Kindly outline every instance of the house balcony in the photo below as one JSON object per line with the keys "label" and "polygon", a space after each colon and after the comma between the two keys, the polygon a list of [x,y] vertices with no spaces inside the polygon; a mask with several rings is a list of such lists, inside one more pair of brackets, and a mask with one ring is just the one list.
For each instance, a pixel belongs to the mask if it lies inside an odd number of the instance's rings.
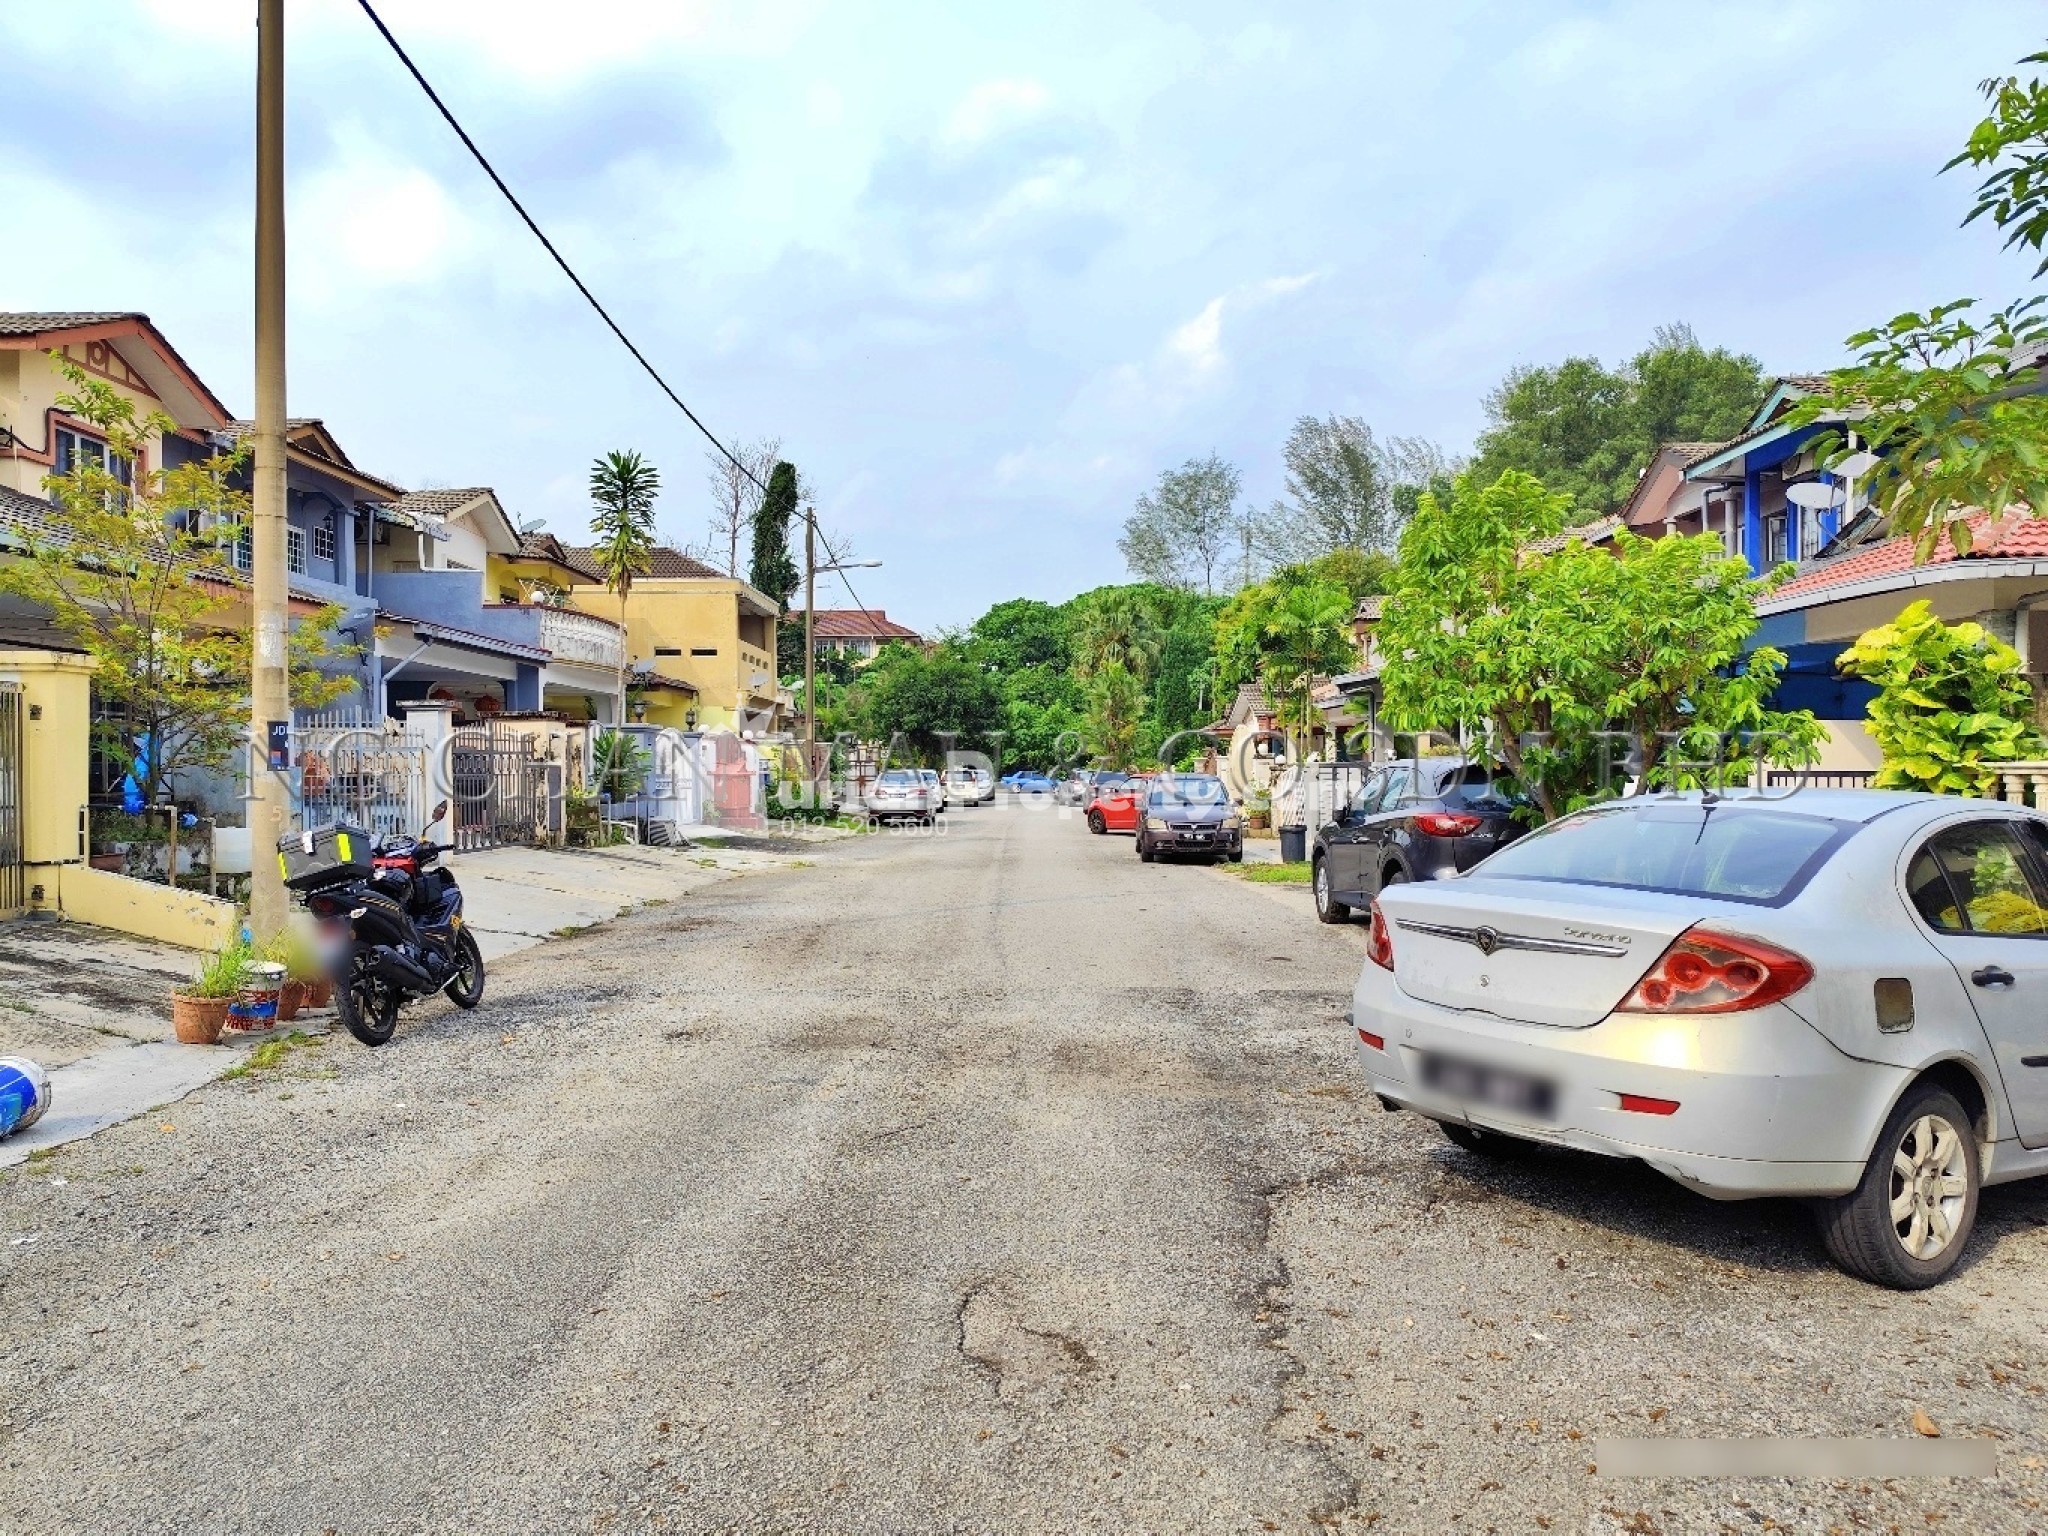
{"label": "house balcony", "polygon": [[403,618],[425,620],[552,653],[552,663],[616,672],[625,660],[625,636],[617,622],[579,611],[536,604],[485,602],[483,573],[475,570],[444,569],[432,571],[377,573],[374,578],[374,596],[380,607]]}
{"label": "house balcony", "polygon": [[576,611],[545,607],[540,610],[542,643],[560,658],[615,669],[624,664],[626,657],[626,641],[620,626],[612,620]]}

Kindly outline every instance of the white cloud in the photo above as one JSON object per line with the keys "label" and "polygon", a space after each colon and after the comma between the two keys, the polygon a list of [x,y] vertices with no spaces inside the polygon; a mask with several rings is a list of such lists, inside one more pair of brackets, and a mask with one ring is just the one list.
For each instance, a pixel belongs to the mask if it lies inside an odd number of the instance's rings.
{"label": "white cloud", "polygon": [[941,142],[955,151],[971,148],[996,134],[1041,114],[1052,100],[1045,86],[1033,79],[994,79],[975,85],[954,108],[941,132]]}
{"label": "white cloud", "polygon": [[1190,374],[1200,376],[1214,373],[1222,367],[1225,359],[1221,348],[1222,316],[1228,296],[1219,296],[1210,300],[1199,313],[1173,330],[1165,341],[1163,349],[1167,357],[1184,365]]}
{"label": "white cloud", "polygon": [[291,189],[293,234],[290,246],[296,297],[320,304],[344,295],[356,298],[366,289],[435,284],[477,253],[480,245],[472,220],[434,176],[389,151],[357,123],[337,128],[334,158],[295,181]]}

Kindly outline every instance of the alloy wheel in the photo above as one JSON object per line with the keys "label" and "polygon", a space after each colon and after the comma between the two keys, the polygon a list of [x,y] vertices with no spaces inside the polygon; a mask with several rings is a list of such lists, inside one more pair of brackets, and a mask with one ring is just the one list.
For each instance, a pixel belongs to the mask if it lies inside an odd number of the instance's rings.
{"label": "alloy wheel", "polygon": [[1949,1247],[1961,1225],[1968,1191],[1968,1172],[1963,1138],[1944,1116],[1926,1113],[1909,1122],[1894,1149],[1891,1168],[1889,1213],[1895,1235],[1907,1254],[1919,1260],[1933,1259]]}

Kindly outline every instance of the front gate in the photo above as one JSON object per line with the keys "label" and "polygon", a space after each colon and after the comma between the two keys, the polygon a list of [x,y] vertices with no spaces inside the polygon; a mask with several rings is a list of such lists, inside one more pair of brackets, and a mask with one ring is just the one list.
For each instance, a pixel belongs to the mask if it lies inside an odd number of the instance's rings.
{"label": "front gate", "polygon": [[23,694],[19,684],[0,684],[0,917],[18,916],[25,908],[25,882],[23,858],[23,825],[24,809],[22,793]]}
{"label": "front gate", "polygon": [[464,851],[515,843],[544,842],[547,820],[547,763],[537,752],[534,738],[503,723],[493,721],[455,728],[449,740],[449,771],[455,846]]}

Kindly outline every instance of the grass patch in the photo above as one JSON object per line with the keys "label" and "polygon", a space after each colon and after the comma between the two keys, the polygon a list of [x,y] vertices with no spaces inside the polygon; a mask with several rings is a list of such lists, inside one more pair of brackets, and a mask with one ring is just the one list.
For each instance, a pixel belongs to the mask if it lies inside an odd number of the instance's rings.
{"label": "grass patch", "polygon": [[285,1036],[267,1041],[253,1048],[245,1060],[221,1075],[223,1081],[249,1077],[252,1073],[273,1071],[280,1067],[296,1049],[318,1049],[324,1041],[295,1030]]}
{"label": "grass patch", "polygon": [[1247,863],[1221,866],[1250,883],[1292,885],[1309,885],[1312,880],[1312,866],[1308,863]]}
{"label": "grass patch", "polygon": [[55,1158],[61,1149],[59,1146],[46,1146],[33,1149],[27,1154],[25,1162],[30,1165],[46,1162]]}
{"label": "grass patch", "polygon": [[564,925],[551,931],[551,937],[562,939],[572,938],[601,926],[597,923]]}

